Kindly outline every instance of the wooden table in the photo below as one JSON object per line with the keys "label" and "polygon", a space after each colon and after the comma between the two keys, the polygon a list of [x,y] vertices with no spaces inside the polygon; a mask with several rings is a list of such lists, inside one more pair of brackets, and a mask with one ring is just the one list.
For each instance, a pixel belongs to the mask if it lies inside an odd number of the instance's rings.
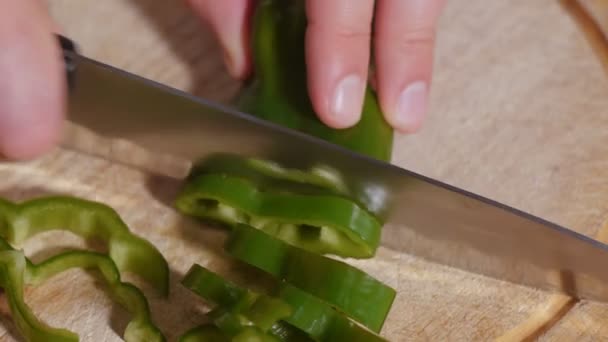
{"label": "wooden table", "polygon": [[[438,32],[436,63],[430,118],[421,134],[397,137],[393,163],[533,213],[594,237],[607,219],[608,207],[608,82],[602,62],[572,15],[557,1],[543,0],[527,1],[450,0]],[[177,215],[170,205],[179,184],[166,179],[154,178],[144,172],[61,148],[36,161],[0,164],[0,194],[16,201],[50,193],[67,193],[107,203],[117,210],[134,231],[154,243],[169,260],[172,271],[172,295],[165,301],[145,287],[155,318],[170,341],[201,320],[200,301],[178,285],[181,276],[194,262],[229,274],[233,266],[222,256],[221,243],[226,234]],[[77,41],[86,55],[152,79],[219,101],[228,101],[240,86],[225,74],[217,46],[209,32],[178,1],[132,0],[78,1],[48,0],[51,13],[69,36]],[[552,294],[448,268],[382,248],[375,260],[352,262],[398,289],[398,297],[382,334],[392,341],[489,341],[524,323],[547,306]],[[78,332],[83,341],[117,341],[129,317],[119,306],[112,305],[97,278],[75,269],[52,278],[43,285],[26,291],[26,300],[46,323]],[[608,316],[608,305],[582,301],[567,305],[538,335],[546,341],[607,340],[608,330],[603,322]],[[36,261],[63,248],[84,246],[82,241],[69,233],[49,232],[28,241],[23,248]],[[5,306],[1,315],[3,340],[12,341],[16,331]],[[142,285],[136,278],[124,278]]]}

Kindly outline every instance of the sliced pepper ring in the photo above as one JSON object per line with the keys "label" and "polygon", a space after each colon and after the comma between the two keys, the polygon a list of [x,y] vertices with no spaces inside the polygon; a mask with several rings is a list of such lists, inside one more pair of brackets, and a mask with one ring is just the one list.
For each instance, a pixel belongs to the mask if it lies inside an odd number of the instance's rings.
{"label": "sliced pepper ring", "polygon": [[[78,336],[69,330],[53,328],[38,320],[23,300],[23,289],[25,285],[37,285],[54,275],[73,268],[94,269],[99,271],[109,287],[112,297],[130,312],[134,316],[126,328],[123,335],[126,342],[166,341],[164,337],[151,320],[148,303],[142,292],[131,284],[122,282],[117,267],[109,257],[99,253],[84,251],[70,251],[52,257],[38,264],[34,264],[24,256],[23,252],[15,250],[5,241],[0,238],[0,258],[1,286],[7,291],[12,314],[19,330],[28,340],[37,341],[78,341]],[[15,265],[4,265],[4,259]]]}
{"label": "sliced pepper ring", "polygon": [[273,161],[256,158],[244,157],[239,155],[223,153],[218,153],[210,156],[195,165],[191,173],[195,176],[202,173],[214,173],[225,174],[246,179],[256,184],[261,188],[269,187],[284,189],[300,193],[315,193],[348,195],[348,188],[341,176],[337,171],[321,165],[312,167],[308,170],[304,170],[285,167]]}
{"label": "sliced pepper ring", "polygon": [[11,250],[0,251],[0,285],[5,291],[9,305],[10,310],[17,328],[24,338],[29,341],[70,342],[78,341],[78,336],[68,330],[55,328],[51,327],[38,319],[25,302],[23,293],[25,280],[27,263],[25,257],[22,252]]}
{"label": "sliced pepper ring", "polygon": [[179,338],[179,342],[231,342],[230,337],[223,333],[219,328],[212,324],[202,324],[204,325],[197,326],[189,330],[185,333]]}
{"label": "sliced pepper ring", "polygon": [[[201,266],[194,264],[182,280],[182,285],[207,301],[211,302],[216,307],[208,315],[217,329],[227,336],[239,336],[246,327],[254,327],[262,333],[268,335],[274,335],[275,331],[279,335],[274,338],[282,341],[286,337],[297,336],[291,329],[281,326],[280,320],[292,315],[292,308],[281,300],[242,288]],[[204,328],[205,334],[209,333],[208,328]]]}
{"label": "sliced pepper ring", "polygon": [[[385,342],[383,338],[355,323],[346,316],[316,297],[284,282],[280,282],[277,294],[272,296],[273,300],[283,302],[291,308],[289,315],[273,314],[269,311],[260,311],[264,314],[266,323],[275,322],[270,329],[270,334],[282,341],[291,342],[302,341],[340,341]],[[183,285],[204,299],[218,305],[224,312],[228,311],[235,312],[243,308],[240,303],[249,301],[248,299],[259,295],[237,285],[198,265],[193,265],[182,281]],[[197,327],[207,334],[210,328]],[[265,330],[267,325],[261,329]]]}
{"label": "sliced pepper ring", "polygon": [[353,202],[340,196],[324,195],[307,195],[268,190],[263,192],[248,180],[223,174],[200,174],[188,182],[176,200],[176,206],[181,212],[198,217],[217,221],[232,226],[241,223],[252,225],[292,245],[320,254],[332,254],[343,257],[368,258],[373,256],[380,242],[381,232],[381,224],[374,216]]}
{"label": "sliced pepper ring", "polygon": [[87,269],[95,269],[100,272],[108,286],[112,297],[130,312],[133,317],[125,329],[123,336],[126,342],[135,341],[165,341],[163,335],[153,323],[151,317],[148,302],[142,292],[132,284],[121,281],[120,273],[112,260],[105,255],[99,253],[86,251],[69,251],[49,258],[38,264],[34,264],[28,268],[27,284],[36,285],[51,277],[68,269],[76,268]]}
{"label": "sliced pepper ring", "polygon": [[338,341],[361,342],[387,342],[384,338],[362,327],[321,300],[310,294],[284,282],[279,291],[278,297],[293,307],[295,311],[290,317],[284,320],[289,324],[305,332],[316,341]]}
{"label": "sliced pepper ring", "polygon": [[67,230],[86,239],[100,239],[107,243],[109,255],[121,272],[132,272],[140,276],[166,297],[169,292],[169,269],[167,261],[153,244],[133,234],[115,210],[102,203],[66,196],[50,196],[28,200],[19,205],[0,198],[0,237],[6,239],[10,244],[19,245],[29,238],[39,233],[52,230]]}
{"label": "sliced pepper ring", "polygon": [[334,306],[358,322],[375,332],[380,331],[389,312],[396,295],[396,291],[362,271],[344,262],[313,253],[287,244],[282,241],[248,225],[240,224],[235,226],[229,238],[226,242],[225,248],[228,254],[243,262],[262,270],[319,298]]}

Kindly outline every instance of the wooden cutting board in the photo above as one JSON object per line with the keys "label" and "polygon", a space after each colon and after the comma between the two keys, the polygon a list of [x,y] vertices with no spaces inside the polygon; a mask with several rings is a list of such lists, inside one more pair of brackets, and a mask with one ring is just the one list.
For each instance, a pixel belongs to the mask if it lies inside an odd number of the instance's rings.
{"label": "wooden cutting board", "polygon": [[[421,134],[397,137],[393,163],[533,213],[594,237],[607,219],[608,208],[608,80],[600,59],[574,18],[560,2],[548,0],[520,1],[450,0],[438,31],[436,66],[430,117]],[[21,201],[38,195],[64,193],[105,202],[116,209],[134,232],[152,241],[168,259],[172,272],[172,294],[166,301],[144,286],[156,321],[171,342],[202,319],[201,301],[178,285],[182,275],[195,262],[236,278],[235,266],[222,256],[221,243],[226,234],[178,215],[170,204],[179,186],[176,182],[62,148],[38,160],[24,163],[0,163],[0,196]],[[220,52],[208,31],[178,1],[134,0],[77,1],[69,0],[48,0],[49,9],[66,34],[78,42],[84,54],[135,73],[218,101],[228,101],[240,86],[223,71]],[[374,260],[352,262],[398,289],[398,296],[382,334],[392,341],[485,341],[494,339],[526,322],[546,307],[553,294],[466,273],[382,248]],[[41,286],[26,291],[26,301],[45,323],[77,332],[84,341],[118,341],[130,316],[109,300],[98,278],[77,269],[53,277]],[[608,315],[608,305],[583,301],[567,306],[534,337],[548,341],[608,340],[608,330],[603,323]],[[68,233],[49,232],[29,240],[22,248],[36,261],[65,248],[84,246],[83,241]],[[0,312],[0,336],[7,341],[19,340],[6,306]],[[113,151],[116,158],[135,158],[130,150]],[[128,276],[124,279],[143,285],[140,281]]]}

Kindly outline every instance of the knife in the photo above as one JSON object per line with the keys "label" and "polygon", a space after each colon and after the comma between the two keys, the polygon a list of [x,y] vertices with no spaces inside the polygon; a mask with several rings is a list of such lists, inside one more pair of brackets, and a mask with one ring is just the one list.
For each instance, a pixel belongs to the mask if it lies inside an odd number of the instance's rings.
{"label": "knife", "polygon": [[59,37],[64,53],[70,89],[68,104],[68,121],[107,139],[126,141],[157,155],[175,156],[194,162],[217,153],[227,153],[276,161],[286,167],[308,167],[321,165],[332,168],[346,181],[353,194],[386,222],[383,232],[383,246],[437,263],[513,283],[545,290],[563,292],[580,299],[608,301],[608,246],[576,232],[508,206],[396,166],[363,156],[311,136],[265,121],[223,105],[202,99],[78,54],[69,38]]}

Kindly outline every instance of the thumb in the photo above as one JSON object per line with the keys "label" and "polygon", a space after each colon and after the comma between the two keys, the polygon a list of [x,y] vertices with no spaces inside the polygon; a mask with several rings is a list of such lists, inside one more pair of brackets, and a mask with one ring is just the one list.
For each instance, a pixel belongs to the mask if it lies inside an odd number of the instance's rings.
{"label": "thumb", "polygon": [[34,0],[6,1],[0,14],[0,48],[4,51],[0,55],[0,124],[0,154],[11,159],[24,159],[34,157],[46,151],[58,143],[65,109],[64,97],[66,93],[61,51],[51,32],[54,26],[41,2]]}

